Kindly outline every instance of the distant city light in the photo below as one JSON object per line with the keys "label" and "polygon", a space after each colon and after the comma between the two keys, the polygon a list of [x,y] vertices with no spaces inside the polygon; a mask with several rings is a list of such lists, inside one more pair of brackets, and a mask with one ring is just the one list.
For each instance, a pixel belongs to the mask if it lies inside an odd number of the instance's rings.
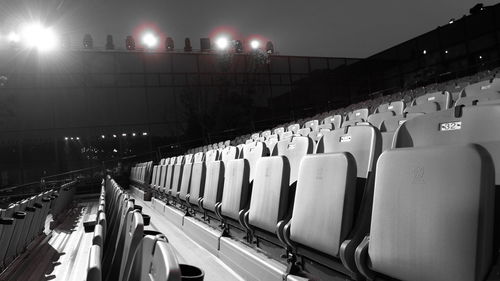
{"label": "distant city light", "polygon": [[80,138],[78,137],[76,137],[76,140],[80,140]]}
{"label": "distant city light", "polygon": [[18,43],[20,40],[20,35],[14,32],[10,32],[7,36],[7,41],[10,43]]}
{"label": "distant city light", "polygon": [[147,132],[143,132],[142,134],[143,136],[147,136],[149,134]]}
{"label": "distant city light", "polygon": [[445,54],[448,54],[448,50],[445,50]]}
{"label": "distant city light", "polygon": [[104,139],[105,139],[105,135],[101,135],[101,138]]}
{"label": "distant city light", "polygon": [[122,136],[125,137],[128,135],[126,133],[122,133]]}
{"label": "distant city light", "polygon": [[71,136],[70,140],[74,140],[73,136],[72,138]]}
{"label": "distant city light", "polygon": [[423,53],[424,55],[428,53],[427,52],[426,50],[423,50]]}
{"label": "distant city light", "polygon": [[453,18],[449,20],[449,24],[453,24],[455,20],[454,18]]}
{"label": "distant city light", "polygon": [[113,133],[113,138],[116,138],[118,136],[114,134]]}
{"label": "distant city light", "polygon": [[22,40],[27,47],[31,48],[35,48],[40,51],[44,52],[53,50],[58,47],[59,41],[56,34],[52,28],[45,27],[38,23],[30,23],[23,27],[21,34]]}
{"label": "distant city light", "polygon": [[132,136],[135,137],[136,135],[136,133],[132,133]]}
{"label": "distant city light", "polygon": [[480,59],[484,58],[480,55],[479,58]]}
{"label": "distant city light", "polygon": [[70,139],[68,137],[64,137],[64,140],[68,141],[66,140]]}
{"label": "distant city light", "polygon": [[252,40],[250,44],[252,49],[254,49],[254,50],[259,48],[260,46],[260,41],[256,40]]}
{"label": "distant city light", "polygon": [[117,149],[113,149],[113,152],[116,153],[118,152]]}
{"label": "distant city light", "polygon": [[227,49],[229,45],[229,41],[228,38],[224,37],[221,37],[216,40],[216,44],[218,49],[223,50]]}
{"label": "distant city light", "polygon": [[142,41],[146,46],[148,48],[153,48],[157,46],[159,41],[157,36],[150,32],[147,33],[143,35],[145,36],[142,37]]}

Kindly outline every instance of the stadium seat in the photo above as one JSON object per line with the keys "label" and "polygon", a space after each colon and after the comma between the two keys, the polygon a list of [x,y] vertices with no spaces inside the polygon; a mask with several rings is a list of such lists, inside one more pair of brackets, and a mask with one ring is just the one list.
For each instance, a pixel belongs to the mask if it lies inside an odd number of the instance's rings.
{"label": "stadium seat", "polygon": [[215,217],[210,215],[215,212],[216,206],[221,202],[224,185],[224,175],[226,166],[228,161],[235,159],[239,153],[236,147],[228,147],[222,151],[221,155],[221,159],[209,162],[207,162],[207,168],[203,198],[200,199],[199,204],[206,211],[208,211],[212,213],[205,213],[205,219],[208,214],[211,218]]}
{"label": "stadium seat", "polygon": [[176,159],[175,163],[173,167],[172,176],[172,180],[170,188],[168,192],[168,195],[172,198],[177,197],[177,195],[179,191],[182,180],[183,170],[186,157],[191,159],[192,155],[181,155],[176,158]]}
{"label": "stadium seat", "polygon": [[369,113],[368,108],[361,108],[363,109],[358,109],[348,113],[347,118],[348,116],[347,120],[352,121],[359,121],[363,122],[367,120]]}
{"label": "stadium seat", "polygon": [[377,113],[394,112],[394,115],[402,115],[404,110],[404,102],[402,101],[393,101],[393,102],[381,104],[376,108],[375,113]]}
{"label": "stadium seat", "polygon": [[445,91],[446,92],[437,92],[425,94],[416,98],[412,101],[411,105],[404,110],[405,113],[428,113],[443,110],[449,109],[452,105],[452,101],[450,93]]}
{"label": "stadium seat", "polygon": [[[356,250],[356,262],[361,272],[371,280],[377,277],[387,276],[401,280],[483,280],[490,267],[493,248],[494,181],[494,165],[485,149],[476,145],[460,145],[432,146],[385,151],[378,160],[370,235]],[[420,135],[423,131],[414,131],[415,125],[425,123],[421,120],[429,117],[409,120],[408,129]],[[406,136],[400,136],[401,142]]]}
{"label": "stadium seat", "polygon": [[181,204],[186,201],[187,195],[189,194],[190,188],[191,178],[193,165],[193,161],[197,154],[193,155],[194,154],[187,154],[184,158],[184,165],[182,170],[181,181],[179,189],[179,191],[177,194],[178,199],[180,200]]}
{"label": "stadium seat", "polygon": [[388,119],[396,115],[395,114],[393,111],[386,111],[384,112],[376,113],[369,115],[367,121],[373,126],[380,129],[380,126],[384,120]]}
{"label": "stadium seat", "polygon": [[317,120],[311,120],[304,123],[304,128],[308,128],[312,131],[318,131],[319,121]]}
{"label": "stadium seat", "polygon": [[311,132],[311,128],[307,127],[306,128],[302,128],[298,130],[296,134],[302,136],[308,136]]}
{"label": "stadium seat", "polygon": [[[355,185],[355,197],[354,217],[356,218],[352,230],[341,244],[339,256],[343,264],[348,271],[342,271],[345,273],[350,272],[352,275],[357,273],[354,257],[354,251],[364,237],[369,231],[371,211],[371,204],[373,196],[373,184],[375,164],[381,151],[381,139],[380,132],[374,127],[370,125],[359,125],[329,132],[325,132],[317,147],[316,154],[327,153],[337,153],[348,152],[355,159],[357,177]],[[329,262],[317,257],[317,255],[311,255],[316,261],[325,265]],[[320,216],[317,220],[327,219]]]}
{"label": "stadium seat", "polygon": [[95,244],[91,246],[89,256],[86,281],[101,281],[102,279],[102,260],[101,262],[102,254],[102,247],[96,244]]}
{"label": "stadium seat", "polygon": [[156,235],[145,235],[133,256],[132,265],[129,272],[128,271],[125,275],[124,281],[134,281],[138,280],[143,281],[149,281],[162,280],[173,281],[190,280],[181,278],[181,269],[175,254],[174,250],[169,244],[165,236],[160,234]]}
{"label": "stadium seat", "polygon": [[379,129],[381,133],[382,139],[382,151],[389,149],[391,149],[394,135],[398,127],[405,122],[410,119],[414,118],[418,116],[424,115],[424,113],[406,113],[403,115],[399,115],[387,118],[381,122]]}
{"label": "stadium seat", "polygon": [[323,119],[322,124],[331,124],[332,127],[328,129],[336,129],[341,128],[342,122],[342,116],[340,115],[331,115],[333,116],[329,116]]}
{"label": "stadium seat", "polygon": [[243,214],[247,211],[251,187],[253,183],[256,165],[258,160],[263,157],[269,155],[268,150],[264,143],[255,143],[244,146],[243,157],[244,158],[231,160],[227,162],[227,168],[225,172],[224,187],[221,203],[216,206],[216,211],[220,218],[224,220],[224,230],[228,233],[230,229],[229,226],[231,225],[241,229],[242,218]]}
{"label": "stadium seat", "polygon": [[256,238],[256,243],[259,244],[260,239],[271,242],[279,249],[286,247],[278,239],[276,235],[277,227],[278,223],[284,220],[283,224],[289,220],[295,192],[295,185],[297,180],[300,161],[304,156],[313,152],[313,145],[312,140],[307,137],[296,136],[288,141],[280,141],[277,145],[277,152],[278,156],[266,157],[260,158],[257,162],[255,171],[249,210],[244,214],[243,221],[243,226],[247,228],[250,234],[250,238]]}
{"label": "stadium seat", "polygon": [[291,124],[293,125],[289,125],[287,128],[287,131],[290,132],[292,132],[292,134],[296,134],[300,128],[300,125],[298,124]]}

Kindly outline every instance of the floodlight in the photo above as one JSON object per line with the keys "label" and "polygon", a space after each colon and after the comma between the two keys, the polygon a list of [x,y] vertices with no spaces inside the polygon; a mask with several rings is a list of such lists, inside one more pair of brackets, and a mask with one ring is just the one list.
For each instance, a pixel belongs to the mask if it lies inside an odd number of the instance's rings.
{"label": "floodlight", "polygon": [[218,49],[223,50],[227,49],[229,45],[229,41],[228,38],[225,37],[221,37],[216,40],[216,45]]}
{"label": "floodlight", "polygon": [[10,43],[17,43],[19,42],[21,38],[20,38],[19,34],[18,34],[14,32],[10,32],[7,36],[7,41]]}
{"label": "floodlight", "polygon": [[153,48],[157,46],[158,42],[158,38],[153,33],[149,32],[145,34],[144,34],[142,38],[142,41],[144,45],[148,48]]}
{"label": "floodlight", "polygon": [[260,41],[256,40],[252,40],[250,43],[251,48],[254,49],[254,50],[259,48],[260,46]]}
{"label": "floodlight", "polygon": [[35,48],[40,51],[50,51],[58,47],[59,41],[56,34],[52,28],[45,27],[38,23],[32,23],[23,27],[21,35],[23,40],[27,47],[31,48]]}

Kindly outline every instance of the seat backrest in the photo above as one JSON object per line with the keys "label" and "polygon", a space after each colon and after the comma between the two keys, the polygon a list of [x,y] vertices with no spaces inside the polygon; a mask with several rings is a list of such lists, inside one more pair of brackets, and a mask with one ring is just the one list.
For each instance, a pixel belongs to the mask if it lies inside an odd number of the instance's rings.
{"label": "seat backrest", "polygon": [[369,112],[368,108],[361,108],[363,109],[358,109],[348,113],[348,120],[353,121],[366,121],[368,117]]}
{"label": "seat backrest", "polygon": [[[412,106],[421,105],[432,102],[433,103],[437,103],[438,105],[437,111],[438,110],[444,110],[448,109],[452,107],[452,101],[450,93],[446,91],[442,91],[444,92],[438,92],[428,93],[423,95],[416,98],[412,101]],[[415,112],[417,111],[412,111]]]}
{"label": "seat backrest", "polygon": [[[394,138],[394,142],[395,148],[410,147],[417,147],[435,145],[442,145],[472,143],[476,143],[486,148],[493,158],[495,164],[500,163],[500,124],[500,105],[479,105],[471,107],[457,107],[447,110],[424,115],[407,121],[399,127]],[[495,176],[498,185],[500,185],[500,164],[496,168]]]}
{"label": "seat backrest", "polygon": [[394,113],[393,111],[385,111],[387,112],[376,113],[369,115],[367,121],[373,126],[380,129],[380,126],[384,120],[388,119],[396,115]]}
{"label": "seat backrest", "polygon": [[316,153],[349,152],[353,156],[356,161],[357,169],[357,177],[366,179],[369,173],[374,170],[376,161],[381,151],[381,139],[380,132],[374,127],[370,125],[361,125],[335,130],[328,132],[324,132],[322,137],[318,144]]}
{"label": "seat backrest", "polygon": [[271,130],[270,130],[266,130],[264,131],[259,135],[262,137],[266,138],[273,133],[271,133]]}
{"label": "seat backrest", "polygon": [[300,129],[300,125],[298,124],[291,124],[293,125],[289,125],[287,128],[287,131],[292,132],[292,134],[296,134],[299,129]]}
{"label": "seat backrest", "polygon": [[140,243],[143,237],[144,227],[144,223],[142,215],[139,210],[135,210],[127,214],[125,227],[126,235],[124,242],[123,256],[121,262],[119,278],[118,280],[123,280],[125,273],[129,272],[131,267],[134,254]]}
{"label": "seat backrest", "polygon": [[131,269],[125,276],[124,281],[133,281],[137,280],[146,281],[156,281],[160,280],[173,281],[181,281],[181,269],[174,250],[170,245],[164,235],[160,234],[155,235],[147,234],[141,241],[140,246],[134,255],[133,262]]}
{"label": "seat backrest", "polygon": [[207,163],[212,161],[219,160],[220,154],[221,153],[217,150],[210,150],[205,153],[205,162],[207,162]]}
{"label": "seat backrest", "polygon": [[319,121],[317,120],[311,120],[304,123],[304,128],[308,128],[312,131],[317,131],[318,129]]}
{"label": "seat backrest", "polygon": [[490,92],[486,92],[479,95],[463,96],[459,97],[455,104],[455,106],[460,106],[462,105],[467,106],[471,106],[479,104],[484,104],[489,102],[492,103],[496,102],[500,102],[500,92],[488,91]]}
{"label": "seat backrest", "polygon": [[404,106],[404,102],[402,101],[392,101],[394,102],[386,103],[382,104],[378,106],[375,112],[376,113],[393,112],[396,114],[394,115],[399,115],[403,114]]}
{"label": "seat backrest", "polygon": [[229,147],[224,148],[220,154],[220,160],[224,162],[224,163],[230,160],[238,158],[239,152],[237,147],[233,146],[229,146]]}
{"label": "seat backrest", "polygon": [[250,138],[255,141],[256,140],[260,137],[260,133],[253,133]]}
{"label": "seat backrest", "polygon": [[283,219],[286,214],[288,208],[290,175],[290,167],[289,162],[285,156],[273,156],[260,158],[257,162],[254,181],[252,191],[248,218],[248,222],[252,225],[272,233],[276,232],[276,226],[279,221]]}
{"label": "seat backrest", "polygon": [[261,157],[268,156],[270,154],[265,143],[259,142],[261,143],[255,143],[249,144],[244,146],[243,151],[243,156],[242,158],[246,159],[248,161],[249,169],[249,182],[252,182],[254,180],[255,168],[257,162]]}
{"label": "seat backrest", "polygon": [[154,187],[156,186],[157,180],[158,174],[159,176],[158,169],[159,165],[155,165],[153,168],[152,181],[151,185]]}
{"label": "seat backrest", "polygon": [[290,167],[290,179],[289,186],[296,182],[297,179],[300,162],[303,157],[308,154],[312,154],[314,147],[312,140],[309,137],[295,136],[288,140],[278,142],[277,147],[277,155],[281,156],[285,156],[289,163]]}
{"label": "seat backrest", "polygon": [[307,136],[311,133],[311,129],[308,127],[304,128],[302,128],[297,131],[297,134],[301,136]]}
{"label": "seat backrest", "polygon": [[91,246],[89,254],[89,260],[87,270],[87,274],[86,281],[101,281],[102,279],[102,266],[101,262],[102,256],[102,247],[98,245],[95,244]]}
{"label": "seat backrest", "polygon": [[271,155],[276,155],[277,152],[276,149],[275,149],[278,142],[278,140],[277,136],[276,135],[271,135],[264,143],[265,143],[267,148],[268,148],[270,156]]}
{"label": "seat backrest", "polygon": [[172,168],[172,180],[169,191],[169,194],[173,196],[177,196],[177,192],[179,191],[182,178],[183,171],[184,165],[185,157],[186,156],[182,155],[177,157],[175,163]]}
{"label": "seat backrest", "polygon": [[279,135],[281,133],[285,132],[285,128],[283,127],[277,127],[279,128],[275,128],[273,131],[273,134]]}
{"label": "seat backrest", "polygon": [[342,122],[343,119],[341,115],[332,115],[334,116],[329,116],[323,119],[322,124],[332,124],[332,129],[336,129],[341,128]]}
{"label": "seat backrest", "polygon": [[205,153],[201,152],[195,154],[194,159],[192,166],[191,178],[189,188],[189,202],[192,204],[198,204],[198,199],[203,196],[205,183],[206,169],[205,157]]}
{"label": "seat backrest", "polygon": [[[224,187],[221,202],[221,214],[236,220],[238,220],[240,211],[246,207],[249,198],[250,167],[248,159],[233,159],[235,160],[228,161],[225,166]],[[252,159],[259,160],[258,152],[253,155],[251,151],[248,155]]]}
{"label": "seat backrest", "polygon": [[408,114],[419,113],[428,113],[435,112],[440,110],[440,105],[436,102],[425,102],[427,103],[417,104],[406,107],[404,112]]}
{"label": "seat backrest", "polygon": [[196,157],[192,154],[187,154],[184,159],[185,162],[182,170],[181,181],[178,195],[181,200],[185,200],[186,199],[186,195],[189,194],[189,190],[191,179],[192,170],[193,164],[193,159]]}
{"label": "seat backrest", "polygon": [[283,132],[278,135],[280,141],[287,140],[291,139],[294,134],[294,133],[290,131],[285,131],[287,132]]}
{"label": "seat backrest", "polygon": [[[399,280],[483,280],[491,265],[493,232],[494,194],[494,165],[486,150],[476,145],[458,145],[432,146],[385,151],[380,157],[377,166],[370,235],[368,250],[371,266],[373,270]],[[408,127],[413,128],[414,123],[420,123],[419,119],[412,119]]]}
{"label": "seat backrest", "polygon": [[223,188],[224,180],[224,176],[225,166],[223,161],[218,160],[216,161],[212,161],[207,163],[206,175],[204,191],[203,196],[203,208],[211,211],[215,211],[215,205],[221,201],[222,197]]}
{"label": "seat backrest", "polygon": [[477,83],[466,86],[461,92],[459,98],[463,97],[480,96],[484,94],[489,93],[496,92],[496,93],[500,92],[500,78],[495,78],[492,80],[487,80],[481,81]]}
{"label": "seat backrest", "polygon": [[338,258],[340,246],[347,237],[353,225],[356,188],[356,162],[350,153],[343,152],[341,153],[333,153],[310,155],[305,156],[301,162],[300,166],[292,216],[290,223],[290,240]]}

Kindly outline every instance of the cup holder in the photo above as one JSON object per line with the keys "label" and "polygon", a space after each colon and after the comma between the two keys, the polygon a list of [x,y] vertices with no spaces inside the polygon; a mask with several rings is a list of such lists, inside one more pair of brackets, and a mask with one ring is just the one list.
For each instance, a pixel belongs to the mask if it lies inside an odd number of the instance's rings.
{"label": "cup holder", "polygon": [[184,264],[179,264],[181,273],[181,280],[186,281],[203,281],[204,279],[204,274],[203,270],[195,266]]}

